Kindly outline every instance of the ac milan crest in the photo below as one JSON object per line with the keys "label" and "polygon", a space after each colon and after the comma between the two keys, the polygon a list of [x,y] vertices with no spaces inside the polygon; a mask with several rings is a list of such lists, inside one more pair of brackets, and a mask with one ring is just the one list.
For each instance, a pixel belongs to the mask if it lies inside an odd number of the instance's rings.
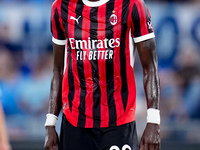
{"label": "ac milan crest", "polygon": [[116,14],[113,13],[110,17],[109,20],[111,25],[113,25],[113,26],[117,24],[118,19]]}

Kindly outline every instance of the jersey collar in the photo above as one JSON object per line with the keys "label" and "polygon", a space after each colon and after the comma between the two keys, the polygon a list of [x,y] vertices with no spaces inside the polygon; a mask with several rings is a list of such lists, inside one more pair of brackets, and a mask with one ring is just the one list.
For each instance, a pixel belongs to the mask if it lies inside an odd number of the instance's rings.
{"label": "jersey collar", "polygon": [[102,5],[108,2],[110,0],[101,0],[94,2],[92,2],[88,0],[82,0],[84,4],[90,7],[97,7]]}

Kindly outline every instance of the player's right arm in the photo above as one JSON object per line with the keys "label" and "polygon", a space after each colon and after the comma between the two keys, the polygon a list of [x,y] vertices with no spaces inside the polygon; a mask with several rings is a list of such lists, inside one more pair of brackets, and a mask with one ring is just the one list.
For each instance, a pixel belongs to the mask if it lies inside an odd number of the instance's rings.
{"label": "player's right arm", "polygon": [[[53,42],[54,60],[53,75],[51,83],[50,99],[49,104],[49,108],[48,113],[53,115],[58,116],[62,106],[62,83],[64,67],[64,63],[65,47],[64,45],[58,45],[54,43]],[[58,136],[55,129],[55,126],[46,126],[46,131],[45,146],[45,150],[53,150],[54,145],[58,150]]]}
{"label": "player's right arm", "polygon": [[[53,43],[54,62],[53,69],[53,75],[51,83],[50,97],[48,113],[49,114],[53,115],[58,116],[62,106],[62,82],[64,70],[64,59],[65,53],[66,37],[64,28],[62,23],[61,14],[60,12],[61,8],[57,8],[61,5],[59,3],[62,1],[55,1],[52,6],[51,19],[51,30],[53,37],[52,39]],[[58,150],[58,136],[55,129],[55,125],[51,125],[51,123],[45,123],[46,130],[45,145],[44,144],[45,150],[54,150],[54,147],[56,147],[56,150]]]}

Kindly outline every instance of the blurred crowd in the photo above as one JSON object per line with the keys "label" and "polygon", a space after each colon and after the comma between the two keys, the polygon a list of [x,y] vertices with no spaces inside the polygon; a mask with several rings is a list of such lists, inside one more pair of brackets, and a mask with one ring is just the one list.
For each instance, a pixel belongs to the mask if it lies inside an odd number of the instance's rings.
{"label": "blurred crowd", "polygon": [[[46,23],[42,22],[40,27],[37,28],[37,22],[32,25],[31,20],[37,20],[42,18],[29,18],[22,21],[17,25],[17,21],[22,14],[17,14],[18,12],[23,13],[18,10],[10,14],[13,22],[6,22],[8,15],[7,17],[4,13],[5,10],[7,15],[11,8],[6,4],[2,7],[0,2],[0,70],[0,97],[6,118],[6,121],[9,135],[11,140],[20,140],[25,139],[28,137],[36,138],[40,137],[45,134],[44,123],[47,111],[49,94],[50,90],[50,85],[52,73],[53,57],[51,43],[51,36],[49,26],[49,18],[51,6],[51,2],[48,2],[48,9],[46,16]],[[27,6],[20,6],[26,9]],[[16,13],[17,17],[13,17]],[[19,30],[16,33],[15,30]],[[34,12],[36,10],[31,10]],[[39,9],[41,10],[42,6]]]}
{"label": "blurred crowd", "polygon": [[53,0],[0,0],[0,2],[17,2],[15,3],[23,2],[21,3],[26,2],[33,2],[36,3],[34,2],[38,3],[36,2],[45,3],[49,3],[55,1]]}
{"label": "blurred crowd", "polygon": [[197,2],[198,4],[199,0],[145,0],[148,1],[161,2],[161,3],[164,2],[172,2],[185,3],[190,3]]}
{"label": "blurred crowd", "polygon": [[[15,21],[5,21],[6,15],[2,12],[6,10],[10,13],[8,4],[1,5],[4,2],[10,2],[15,0],[0,0],[0,99],[3,107],[6,118],[6,122],[9,136],[11,140],[17,140],[24,139],[28,137],[43,138],[44,136],[44,127],[45,115],[47,111],[48,102],[52,72],[53,58],[51,42],[51,36],[49,26],[49,19],[52,0],[19,0],[14,2],[21,2],[25,3],[38,1],[43,3],[38,9],[38,5],[36,5],[37,9],[29,6],[26,9],[35,13],[34,9],[41,11],[37,12],[40,17],[33,18],[33,22],[25,16],[23,22],[16,25],[12,25],[18,21],[18,17]],[[199,124],[200,120],[200,59],[200,27],[197,27],[196,31],[197,35],[197,41],[195,45],[193,42],[185,42],[180,35],[172,35],[180,39],[176,50],[170,48],[168,41],[173,40],[165,31],[166,36],[162,36],[161,31],[157,30],[158,27],[155,26],[155,32],[157,36],[159,70],[161,85],[161,101],[160,105],[163,130],[168,131],[163,133],[163,138],[169,138],[176,137],[177,133],[184,132],[184,134],[178,134],[183,138],[187,139],[188,138],[200,140],[200,131],[196,124]],[[139,60],[137,58],[135,68],[135,73],[137,86],[138,102],[138,117],[144,115],[145,107],[146,107],[142,81],[142,73]],[[164,62],[162,58],[166,55],[166,51],[164,50],[171,51],[173,57]],[[193,0],[176,0],[176,2],[200,2]],[[153,4],[150,8],[154,13],[153,7],[155,6],[159,8],[161,6]],[[187,128],[191,129],[193,134],[192,136],[187,132]],[[164,0],[151,0],[155,2],[164,2]],[[175,0],[165,0],[167,2],[175,2]],[[39,12],[43,13],[48,11],[48,13],[41,15]],[[39,21],[41,25],[39,25],[34,21]],[[151,4],[150,0],[146,0],[150,4]],[[9,14],[12,16],[17,14]],[[160,40],[165,37],[167,39]],[[175,14],[175,17],[180,16]],[[190,127],[187,126],[191,123]]]}

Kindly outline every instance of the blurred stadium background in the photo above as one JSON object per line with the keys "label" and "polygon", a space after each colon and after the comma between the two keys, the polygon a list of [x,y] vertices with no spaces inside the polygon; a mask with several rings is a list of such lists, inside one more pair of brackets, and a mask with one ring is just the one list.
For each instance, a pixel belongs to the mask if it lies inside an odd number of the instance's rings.
{"label": "blurred stadium background", "polygon": [[[47,111],[53,60],[50,27],[50,16],[52,0],[0,0],[0,99],[2,103],[6,118],[7,130],[13,150],[42,150],[44,142],[45,134],[44,122]],[[161,82],[161,101],[160,105],[161,113],[161,120],[162,150],[200,150],[200,0],[146,0],[152,16],[152,20],[156,36],[159,65],[159,71]],[[137,57],[135,67],[135,72],[137,87],[137,125],[139,138],[144,130],[146,120],[146,105],[143,87],[141,65]],[[57,127],[59,126],[60,122],[58,122]]]}

